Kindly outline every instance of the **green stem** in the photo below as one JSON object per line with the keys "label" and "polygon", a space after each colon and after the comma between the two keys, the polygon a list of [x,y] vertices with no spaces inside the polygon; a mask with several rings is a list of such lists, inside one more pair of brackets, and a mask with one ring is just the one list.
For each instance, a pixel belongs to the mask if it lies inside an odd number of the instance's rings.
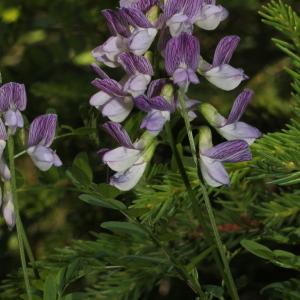
{"label": "green stem", "polygon": [[31,288],[30,285],[27,267],[23,240],[22,235],[22,225],[20,216],[17,196],[16,183],[16,177],[14,159],[14,141],[12,136],[10,136],[8,140],[8,152],[9,164],[11,175],[11,187],[14,207],[15,211],[16,219],[16,226],[20,255],[21,262],[23,273],[25,284],[27,295],[29,300],[32,300]]}
{"label": "green stem", "polygon": [[205,208],[206,208],[210,223],[213,233],[215,242],[220,256],[224,267],[225,279],[228,288],[231,295],[232,299],[238,300],[239,298],[236,286],[229,266],[229,262],[226,255],[225,248],[222,242],[217,226],[208,194],[207,190],[205,186],[202,182],[201,176],[201,172],[194,139],[190,122],[186,105],[183,91],[179,90],[179,100],[182,111],[182,113],[187,131],[189,141],[192,155],[197,171],[199,178],[200,186],[202,190],[204,200]]}

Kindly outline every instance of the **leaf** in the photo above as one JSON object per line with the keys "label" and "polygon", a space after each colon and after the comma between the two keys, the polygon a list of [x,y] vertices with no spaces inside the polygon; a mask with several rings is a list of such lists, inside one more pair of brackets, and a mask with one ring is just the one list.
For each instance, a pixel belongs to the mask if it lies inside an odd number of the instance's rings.
{"label": "leaf", "polygon": [[127,222],[109,221],[110,222],[105,222],[101,224],[101,227],[112,231],[121,234],[126,234],[132,236],[141,238],[145,238],[148,237],[148,234],[144,229],[137,225],[132,223]]}
{"label": "leaf", "polygon": [[265,246],[251,240],[245,240],[245,239],[241,241],[241,245],[247,250],[253,254],[257,256],[268,260],[272,260],[274,258],[272,250],[271,250]]}
{"label": "leaf", "polygon": [[74,160],[73,165],[74,166],[81,170],[88,180],[90,182],[92,182],[93,178],[93,173],[89,163],[89,161],[87,153],[83,153],[83,152],[77,155]]}
{"label": "leaf", "polygon": [[46,279],[44,286],[44,291],[43,300],[56,300],[57,298],[57,288],[56,277],[52,274],[51,273]]}
{"label": "leaf", "polygon": [[126,210],[127,208],[123,203],[117,200],[107,198],[105,199],[101,198],[101,196],[100,195],[84,194],[83,194],[78,197],[81,199],[81,200],[92,205],[118,210]]}

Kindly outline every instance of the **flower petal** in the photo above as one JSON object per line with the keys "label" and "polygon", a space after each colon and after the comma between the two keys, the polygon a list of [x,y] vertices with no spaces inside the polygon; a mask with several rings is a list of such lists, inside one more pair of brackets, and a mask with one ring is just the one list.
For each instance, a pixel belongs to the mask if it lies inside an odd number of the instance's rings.
{"label": "flower petal", "polygon": [[12,194],[10,191],[4,191],[4,197],[3,212],[3,216],[7,225],[8,226],[10,230],[14,227],[16,222],[16,218],[14,208]]}
{"label": "flower petal", "polygon": [[26,92],[24,84],[21,84],[13,82],[10,82],[5,84],[0,87],[0,111],[4,112],[10,109],[11,108],[15,108],[20,110],[21,111],[25,110],[27,102],[27,99]]}
{"label": "flower petal", "polygon": [[195,17],[197,26],[205,30],[213,30],[217,28],[221,22],[227,18],[229,13],[228,12],[225,8],[220,5],[214,5],[207,4],[209,5],[204,5],[198,15]]}
{"label": "flower petal", "polygon": [[141,74],[137,74],[137,75],[130,76],[126,83],[125,82],[124,89],[125,91],[130,94],[134,97],[137,97],[144,94],[150,81],[151,81],[151,77],[148,75]]}
{"label": "flower petal", "polygon": [[150,98],[157,96],[159,96],[164,86],[167,82],[167,79],[156,79],[158,80],[153,80],[149,85],[147,93],[147,96]]}
{"label": "flower petal", "polygon": [[104,154],[102,159],[104,163],[108,165],[111,169],[118,172],[122,172],[126,170],[132,166],[141,156],[141,151],[136,149],[132,149],[124,147],[119,147],[117,148],[109,151]]}
{"label": "flower petal", "polygon": [[110,77],[95,63],[93,63],[90,65],[92,69],[100,78],[101,79],[110,79]]}
{"label": "flower petal", "polygon": [[214,187],[218,187],[224,185],[229,185],[230,181],[228,174],[221,162],[204,156],[200,156],[200,162],[201,172],[204,179],[206,183],[210,186]]}
{"label": "flower petal", "polygon": [[260,131],[256,128],[243,122],[234,122],[236,123],[229,124],[225,126],[218,128],[217,129],[218,131],[225,139],[230,140],[234,140],[238,139],[246,141],[250,146],[257,138],[258,138],[262,135]]}
{"label": "flower petal", "polygon": [[190,34],[186,33],[182,33],[177,37],[172,37],[167,44],[165,52],[165,64],[166,70],[169,75],[173,75],[176,70],[183,65],[195,71],[198,67],[200,56],[200,47],[199,40],[195,37]]}
{"label": "flower petal", "polygon": [[28,147],[27,152],[28,154],[31,158],[36,167],[40,169],[42,171],[46,171],[50,169],[53,165],[58,167],[62,165],[61,161],[55,152],[51,148],[40,145],[36,146]]}
{"label": "flower petal", "polygon": [[127,148],[134,148],[134,147],[130,138],[128,134],[119,123],[113,122],[106,122],[103,126],[104,129],[121,145]]}
{"label": "flower petal", "polygon": [[99,91],[91,97],[89,101],[90,105],[96,107],[98,109],[105,104],[111,100],[115,98],[115,97],[108,94],[102,91]]}
{"label": "flower petal", "polygon": [[[6,128],[1,118],[0,121],[0,145],[2,140],[4,141],[7,140],[7,133]],[[1,146],[0,148],[1,149]],[[0,152],[1,154],[1,151]]]}
{"label": "flower petal", "polygon": [[234,68],[229,65],[226,64],[219,66],[211,69],[204,73],[204,75],[209,82],[221,89],[228,91],[235,89],[242,81],[248,79],[243,70]]}
{"label": "flower petal", "polygon": [[120,0],[120,7],[131,8],[135,8],[140,10],[144,12],[146,12],[153,6],[158,4],[158,0]]}
{"label": "flower petal", "polygon": [[224,162],[235,162],[248,161],[252,159],[252,156],[249,148],[248,143],[242,140],[234,140],[232,141],[224,142],[220,144],[202,152],[202,156],[208,157],[212,159]]}
{"label": "flower petal", "polygon": [[135,30],[130,38],[129,43],[129,50],[136,55],[143,55],[150,47],[158,31],[154,28],[149,28],[145,29],[141,28],[136,30]]}
{"label": "flower petal", "polygon": [[254,94],[254,92],[253,91],[249,89],[245,89],[236,99],[233,105],[230,113],[226,123],[227,125],[239,121],[239,120],[244,113],[246,109]]}
{"label": "flower petal", "polygon": [[149,99],[149,103],[151,107],[151,108],[162,111],[169,111],[169,112],[174,110],[174,106],[163,97],[161,96],[157,96]]}
{"label": "flower petal", "polygon": [[140,163],[134,165],[124,172],[114,174],[111,178],[110,180],[110,184],[122,191],[128,191],[135,187],[143,175],[146,168],[147,164],[146,162]]}
{"label": "flower petal", "polygon": [[143,13],[141,10],[134,8],[121,8],[120,12],[121,12],[123,18],[132,26],[138,28],[136,27],[143,28],[149,28],[153,27],[152,25],[147,18]]}
{"label": "flower petal", "polygon": [[55,135],[57,120],[57,115],[55,114],[44,114],[34,119],[30,126],[29,131],[28,143],[28,147],[39,145],[46,146],[44,147],[49,147],[52,143]]}
{"label": "flower petal", "polygon": [[142,121],[141,128],[144,128],[151,132],[155,134],[158,134],[162,129],[164,125],[170,118],[170,113],[165,111],[166,112],[158,111],[156,110],[149,113],[148,114],[144,119],[145,120]]}
{"label": "flower petal", "polygon": [[152,66],[148,60],[148,59],[142,56],[138,56],[131,53],[121,53],[123,54],[119,55],[119,60],[120,64],[124,67],[125,71],[130,75],[135,75],[133,74],[140,73],[149,75],[153,76],[153,70]]}
{"label": "flower petal", "polygon": [[111,121],[120,123],[121,122],[125,120],[130,113],[133,107],[133,102],[131,97],[125,97],[124,99],[118,98],[111,99],[111,100],[104,105],[101,109],[101,111],[103,116],[107,116]]}
{"label": "flower petal", "polygon": [[145,96],[143,95],[141,95],[139,96],[135,98],[134,97],[134,102],[135,104],[138,108],[139,109],[145,112],[150,112],[152,109],[149,103],[149,99]]}
{"label": "flower petal", "polygon": [[222,39],[221,40],[218,44],[218,45],[215,51],[213,63],[213,67],[219,66],[223,64],[228,64],[230,61],[234,52],[236,49],[240,41],[240,37],[233,35],[231,36],[227,36]]}
{"label": "flower petal", "polygon": [[122,97],[126,95],[127,94],[123,92],[123,89],[121,85],[116,81],[112,79],[96,79],[92,81],[92,85],[93,85],[107,94],[112,95],[119,97]]}
{"label": "flower petal", "polygon": [[120,11],[116,11],[108,9],[104,10],[102,10],[102,14],[105,18],[107,22],[107,24],[112,34],[116,36],[120,35],[124,37],[128,37],[130,36],[130,32],[128,24],[124,18]]}

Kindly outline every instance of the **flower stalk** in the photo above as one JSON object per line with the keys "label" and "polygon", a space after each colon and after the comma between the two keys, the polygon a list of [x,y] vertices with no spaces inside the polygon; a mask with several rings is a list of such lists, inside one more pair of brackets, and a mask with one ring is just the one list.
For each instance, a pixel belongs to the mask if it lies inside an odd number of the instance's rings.
{"label": "flower stalk", "polygon": [[196,148],[191,126],[185,101],[184,91],[179,90],[179,100],[182,111],[182,115],[184,120],[188,136],[191,151],[194,162],[196,166],[197,171],[199,178],[199,182],[203,195],[204,202],[205,206],[208,216],[210,224],[212,229],[215,242],[217,248],[223,265],[225,276],[225,281],[230,292],[232,299],[237,300],[239,299],[237,290],[230,268],[228,259],[226,255],[226,251],[221,239],[217,226],[213,211],[208,194],[207,190],[205,186],[202,182],[201,173],[199,162],[197,155]]}
{"label": "flower stalk", "polygon": [[29,300],[32,300],[32,296],[31,289],[28,272],[25,253],[23,235],[24,237],[24,229],[21,221],[18,202],[16,182],[16,177],[14,157],[14,140],[12,135],[10,135],[8,141],[8,153],[9,165],[11,173],[11,190],[13,201],[15,211],[16,221],[16,228],[18,241],[22,268],[27,295]]}

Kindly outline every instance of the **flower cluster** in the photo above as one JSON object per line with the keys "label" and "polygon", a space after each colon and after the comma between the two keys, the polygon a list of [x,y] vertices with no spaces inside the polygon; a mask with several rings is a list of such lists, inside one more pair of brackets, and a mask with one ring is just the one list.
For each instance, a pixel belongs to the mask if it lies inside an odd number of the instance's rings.
{"label": "flower cluster", "polygon": [[[26,109],[27,99],[25,85],[13,82],[9,82],[0,87],[0,111],[1,115],[0,122],[0,174],[3,184],[3,196],[0,197],[0,207],[2,204],[3,215],[7,224],[11,229],[15,224],[15,219],[13,199],[11,191],[11,186],[10,182],[11,178],[11,173],[9,168],[6,163],[5,156],[5,151],[8,139],[13,138],[18,128],[24,128],[24,120],[21,112],[22,112]],[[63,164],[55,152],[50,147],[55,136],[57,117],[55,114],[45,114],[34,119],[30,126],[27,144],[25,150],[31,158],[36,167],[43,171],[47,171],[53,165],[58,167]]]}
{"label": "flower cluster", "polygon": [[[98,77],[92,83],[99,91],[91,97],[90,104],[99,110],[109,121],[103,127],[121,146],[113,150],[103,149],[99,151],[103,161],[116,173],[111,177],[110,184],[124,191],[132,189],[138,182],[142,176],[157,144],[156,138],[177,108],[182,109],[178,103],[178,96],[184,95],[190,119],[196,118],[192,110],[199,101],[189,99],[187,95],[190,84],[199,84],[201,76],[215,86],[225,91],[233,90],[248,78],[242,69],[234,67],[229,63],[241,39],[237,36],[224,36],[217,45],[212,63],[207,62],[200,54],[200,41],[194,34],[195,26],[204,30],[215,30],[228,16],[228,11],[214,0],[167,0],[163,1],[155,0],[121,0],[116,10],[106,10],[102,12],[112,35],[107,41],[93,50],[92,54],[101,65],[112,68],[121,67],[124,71],[124,76],[118,81],[109,77],[96,63],[92,66]],[[246,89],[237,98],[227,119],[219,114],[213,106],[207,103],[201,104],[200,110],[210,125],[228,141],[214,147],[211,140],[211,130],[207,127],[200,128],[199,157],[203,177],[208,185],[217,186],[229,184],[229,177],[222,162],[238,162],[252,159],[249,145],[260,136],[260,132],[254,127],[239,121],[253,95],[252,91]],[[146,130],[134,144],[120,124],[128,117],[134,107],[146,113],[140,127]],[[159,54],[164,62],[165,78],[160,78]]]}

